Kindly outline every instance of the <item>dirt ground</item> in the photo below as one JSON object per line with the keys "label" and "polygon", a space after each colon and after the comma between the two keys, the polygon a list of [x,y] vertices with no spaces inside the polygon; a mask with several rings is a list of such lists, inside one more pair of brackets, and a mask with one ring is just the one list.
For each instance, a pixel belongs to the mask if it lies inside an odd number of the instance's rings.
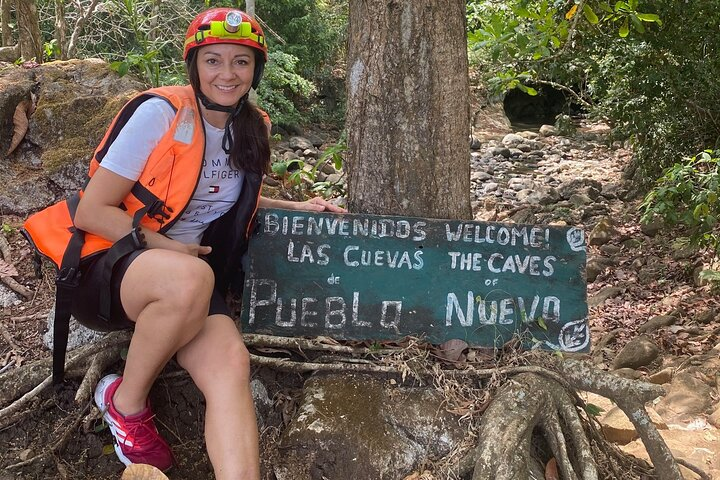
{"label": "dirt ground", "polygon": [[[76,405],[74,399],[79,383],[79,379],[71,379],[59,388],[50,388],[38,397],[31,408],[21,418],[0,430],[0,480],[48,480],[52,479],[99,480],[119,479],[124,468],[112,450],[111,435],[92,404]],[[41,343],[46,329],[47,315],[53,304],[53,271],[48,265],[43,268],[41,277],[36,277],[33,256],[19,230],[22,219],[3,216],[4,234],[10,245],[13,263],[18,271],[17,280],[35,293],[33,298],[3,310],[0,343],[0,372],[44,358],[50,358],[51,354]],[[212,470],[206,454],[203,436],[204,399],[187,374],[171,361],[151,391],[151,402],[156,415],[155,420],[159,430],[172,446],[178,465],[167,474],[172,480],[193,480],[213,478]],[[263,470],[262,479],[274,478],[269,467],[277,454],[276,445],[282,427],[292,414],[305,382],[302,375],[278,372],[265,368],[253,368],[252,377],[260,379],[275,407],[260,411]],[[56,455],[51,452],[65,436],[67,441]],[[113,369],[119,373],[123,366],[119,357]],[[51,454],[32,460],[43,453]]]}

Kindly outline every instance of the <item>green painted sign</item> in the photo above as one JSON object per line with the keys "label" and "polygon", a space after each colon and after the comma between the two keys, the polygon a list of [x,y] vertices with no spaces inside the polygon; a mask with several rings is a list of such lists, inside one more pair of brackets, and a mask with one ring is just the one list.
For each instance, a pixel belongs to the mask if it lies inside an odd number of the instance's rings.
{"label": "green painted sign", "polygon": [[408,335],[421,336],[431,343],[441,343],[453,337],[477,346],[500,346],[519,333],[526,347],[586,352],[590,346],[587,312],[585,275],[586,245],[583,231],[576,228],[350,214],[343,215],[280,210],[260,209],[258,213],[259,227],[250,242],[243,297],[242,323],[244,331],[285,336],[311,336],[324,335],[342,339],[396,339]]}

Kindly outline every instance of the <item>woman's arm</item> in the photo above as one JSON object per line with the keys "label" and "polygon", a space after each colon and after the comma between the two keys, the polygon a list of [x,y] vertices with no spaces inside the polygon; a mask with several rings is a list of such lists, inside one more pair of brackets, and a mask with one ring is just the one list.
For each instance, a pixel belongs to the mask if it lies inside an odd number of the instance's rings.
{"label": "woman's arm", "polygon": [[301,210],[321,212],[324,211],[336,213],[347,213],[346,209],[337,206],[319,197],[315,197],[309,200],[301,202],[288,201],[277,199],[273,199],[261,196],[259,202],[259,206],[263,208],[276,208],[294,210]]}
{"label": "woman's arm", "polygon": [[[124,211],[118,207],[131,190],[135,182],[100,166],[88,184],[79,203],[74,220],[75,226],[80,229],[100,236],[114,242],[128,234],[132,228],[132,218]],[[210,252],[210,247],[201,247],[197,245],[186,245],[151,230],[142,229],[148,248],[161,248],[183,252],[193,255],[206,254]]]}

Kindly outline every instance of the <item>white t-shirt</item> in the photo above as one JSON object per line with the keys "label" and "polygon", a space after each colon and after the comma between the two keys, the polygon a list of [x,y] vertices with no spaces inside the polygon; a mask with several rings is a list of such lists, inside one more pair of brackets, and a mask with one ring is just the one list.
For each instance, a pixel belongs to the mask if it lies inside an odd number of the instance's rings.
{"label": "white t-shirt", "polygon": [[[197,187],[190,202],[180,217],[166,233],[168,237],[184,243],[199,243],[202,236],[209,223],[228,211],[239,197],[242,188],[244,172],[232,166],[229,157],[222,148],[223,129],[217,128],[204,121],[206,142],[202,169]],[[101,162],[102,167],[131,180],[138,180],[153,150],[170,127],[175,115],[174,109],[168,102],[160,98],[151,98],[141,104],[126,123]]]}

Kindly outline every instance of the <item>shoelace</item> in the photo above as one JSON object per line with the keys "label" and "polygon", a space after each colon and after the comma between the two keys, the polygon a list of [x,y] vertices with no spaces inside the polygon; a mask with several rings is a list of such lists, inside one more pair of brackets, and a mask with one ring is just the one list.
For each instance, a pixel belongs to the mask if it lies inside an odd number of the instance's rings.
{"label": "shoelace", "polygon": [[[149,445],[151,447],[150,452],[154,449],[159,450],[158,443],[169,449],[164,441],[160,436],[154,424],[152,421],[155,416],[154,414],[149,417],[136,422],[132,422],[129,426],[124,444],[129,440],[132,442],[133,448],[137,448],[142,447],[145,451]],[[151,439],[154,441],[149,441]]]}

